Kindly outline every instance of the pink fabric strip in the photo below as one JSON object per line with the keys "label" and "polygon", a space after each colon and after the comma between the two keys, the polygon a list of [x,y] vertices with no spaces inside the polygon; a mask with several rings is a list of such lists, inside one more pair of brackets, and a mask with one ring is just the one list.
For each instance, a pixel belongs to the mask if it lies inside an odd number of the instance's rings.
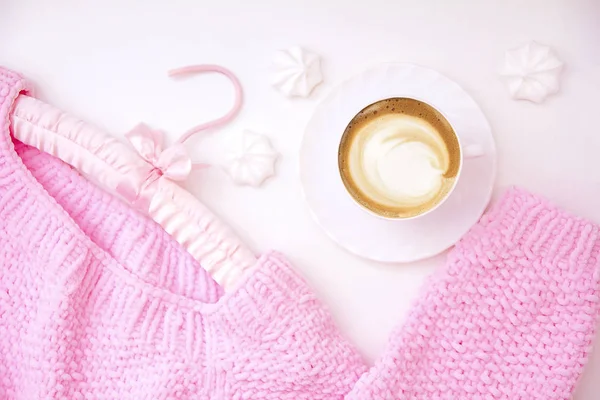
{"label": "pink fabric strip", "polygon": [[[183,67],[169,71],[169,76],[174,77],[196,73],[213,72],[221,73],[230,79],[235,89],[234,105],[223,117],[195,126],[184,133],[177,143],[167,148],[163,147],[163,135],[161,131],[152,129],[143,123],[139,124],[125,135],[139,155],[154,167],[147,176],[147,181],[155,180],[159,176],[165,176],[172,180],[185,181],[192,170],[198,170],[211,166],[204,163],[192,163],[190,158],[183,146],[184,142],[197,133],[221,126],[229,122],[236,117],[242,107],[243,99],[243,93],[241,85],[236,76],[229,70],[218,65],[204,64]],[[147,199],[140,198],[140,192],[129,186],[121,186],[118,193],[133,202],[141,204],[149,204]]]}
{"label": "pink fabric strip", "polygon": [[202,65],[195,65],[178,68],[169,71],[169,76],[174,77],[198,73],[211,72],[216,72],[225,75],[233,84],[235,92],[235,97],[234,104],[230,111],[223,116],[214,120],[193,127],[184,133],[179,140],[179,143],[183,143],[196,133],[224,125],[226,124],[235,118],[241,109],[243,101],[243,93],[241,85],[237,77],[229,70],[219,65],[204,64]]}

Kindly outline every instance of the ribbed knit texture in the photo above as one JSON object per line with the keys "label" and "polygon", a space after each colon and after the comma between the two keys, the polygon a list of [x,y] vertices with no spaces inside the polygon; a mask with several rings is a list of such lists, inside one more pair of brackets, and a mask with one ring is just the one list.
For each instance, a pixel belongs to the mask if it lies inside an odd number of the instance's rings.
{"label": "ribbed knit texture", "polygon": [[430,281],[404,325],[392,334],[387,350],[368,372],[353,347],[344,340],[305,282],[294,273],[282,256],[272,252],[261,257],[253,271],[238,288],[225,294],[194,259],[155,223],[99,189],[59,160],[10,139],[9,110],[18,92],[27,88],[20,76],[0,69],[0,399],[185,399],[216,400],[243,399],[342,399],[353,400],[440,399],[457,400],[480,399],[569,399],[584,366],[599,313],[599,227],[561,211],[535,196],[512,189],[451,252],[447,263]]}
{"label": "ribbed knit texture", "polygon": [[260,257],[253,273],[237,288],[225,294],[192,257],[159,226],[93,185],[60,160],[10,139],[9,131],[10,107],[19,92],[26,89],[26,83],[16,74],[0,69],[0,399],[7,399],[258,399],[342,399],[366,369],[356,352],[342,337],[305,282],[294,273],[281,255],[270,253]]}
{"label": "ribbed knit texture", "polygon": [[540,198],[518,189],[512,189],[507,192],[500,201],[461,241],[450,254],[446,265],[431,280],[403,326],[393,333],[386,351],[373,368],[362,377],[347,400],[446,399],[569,400],[589,354],[599,313],[599,265],[600,239],[598,226],[565,213]]}

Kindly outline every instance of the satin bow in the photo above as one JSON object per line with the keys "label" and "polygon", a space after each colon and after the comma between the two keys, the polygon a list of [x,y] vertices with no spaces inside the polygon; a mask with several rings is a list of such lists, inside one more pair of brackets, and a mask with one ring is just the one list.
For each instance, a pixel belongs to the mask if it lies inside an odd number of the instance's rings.
{"label": "satin bow", "polygon": [[153,130],[145,124],[137,124],[132,130],[125,134],[126,137],[140,156],[148,162],[164,176],[172,180],[181,181],[185,181],[191,172],[193,166],[190,158],[182,144],[177,143],[163,150],[163,135],[161,131],[157,130]]}

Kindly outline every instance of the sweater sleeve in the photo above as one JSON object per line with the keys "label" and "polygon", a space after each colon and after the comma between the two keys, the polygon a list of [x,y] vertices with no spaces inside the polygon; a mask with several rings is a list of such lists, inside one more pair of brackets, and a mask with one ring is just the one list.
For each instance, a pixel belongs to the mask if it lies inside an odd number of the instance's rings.
{"label": "sweater sleeve", "polygon": [[393,334],[384,354],[370,371],[364,374],[348,396],[347,400],[390,399],[570,399],[590,351],[599,312],[599,229],[597,225],[561,211],[544,200],[519,189],[510,189],[501,200],[465,237],[450,254],[444,268],[430,281],[408,317],[407,323]]}

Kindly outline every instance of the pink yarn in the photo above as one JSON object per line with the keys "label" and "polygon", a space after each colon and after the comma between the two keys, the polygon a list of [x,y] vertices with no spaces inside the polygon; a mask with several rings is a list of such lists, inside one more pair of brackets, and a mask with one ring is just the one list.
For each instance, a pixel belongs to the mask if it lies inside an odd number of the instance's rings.
{"label": "pink yarn", "polygon": [[354,349],[345,341],[304,281],[293,272],[282,256],[272,252],[260,257],[255,270],[238,288],[225,294],[196,261],[158,225],[94,186],[59,159],[10,139],[9,131],[9,111],[19,91],[26,89],[26,83],[16,74],[0,69],[0,399],[7,399],[306,399],[342,399],[366,368]]}
{"label": "pink yarn", "polygon": [[394,333],[383,356],[368,372],[354,348],[343,338],[308,286],[277,252],[263,255],[250,275],[236,288],[226,294],[199,264],[157,224],[91,184],[65,163],[10,138],[10,109],[18,93],[28,88],[19,75],[0,69],[0,398],[5,399],[287,399],[367,400],[382,399],[569,399],[585,364],[599,314],[600,240],[598,226],[565,213],[537,197],[520,190],[510,190],[450,253],[447,264],[431,280],[404,325]]}
{"label": "pink yarn", "polygon": [[488,399],[527,400],[570,399],[590,350],[599,313],[600,238],[598,226],[565,213],[541,199],[522,190],[514,189],[508,191],[496,206],[467,234],[450,254],[445,268],[432,278],[404,325],[393,334],[385,353],[371,370],[362,377],[348,396],[347,400],[386,399]]}

